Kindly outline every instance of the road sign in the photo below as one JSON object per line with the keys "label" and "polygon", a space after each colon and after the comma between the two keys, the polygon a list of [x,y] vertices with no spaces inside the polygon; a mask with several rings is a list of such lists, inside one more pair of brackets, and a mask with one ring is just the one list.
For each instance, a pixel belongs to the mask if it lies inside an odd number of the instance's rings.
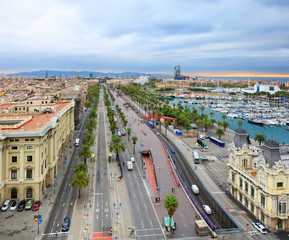
{"label": "road sign", "polygon": [[39,220],[39,223],[42,223],[43,219],[41,218],[39,218],[38,222]]}
{"label": "road sign", "polygon": [[38,218],[35,218],[34,221],[36,223],[38,223]]}

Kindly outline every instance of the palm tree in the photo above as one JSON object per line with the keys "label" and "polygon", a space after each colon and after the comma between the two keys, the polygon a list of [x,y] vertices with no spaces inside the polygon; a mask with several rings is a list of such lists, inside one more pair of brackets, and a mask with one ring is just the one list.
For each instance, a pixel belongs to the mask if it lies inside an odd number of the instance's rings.
{"label": "palm tree", "polygon": [[112,152],[116,153],[116,159],[118,162],[119,158],[119,154],[120,152],[124,152],[126,148],[125,145],[125,144],[122,140],[122,138],[117,136],[117,135],[113,134],[115,135],[112,135],[111,139],[111,143],[109,145],[109,151]]}
{"label": "palm tree", "polygon": [[164,205],[167,210],[168,214],[170,218],[169,226],[170,228],[170,232],[172,231],[171,222],[171,218],[173,217],[174,213],[176,210],[178,206],[178,201],[176,197],[173,195],[171,194],[165,197],[167,198],[165,199],[164,200],[165,205]]}
{"label": "palm tree", "polygon": [[240,118],[238,121],[239,129],[243,123],[243,122]]}
{"label": "palm tree", "polygon": [[89,179],[86,173],[82,171],[77,173],[76,174],[76,175],[72,177],[72,187],[75,189],[79,189],[79,199],[80,197],[80,190],[86,188],[88,186],[89,180]]}
{"label": "palm tree", "polygon": [[258,133],[255,135],[255,136],[254,140],[260,144],[258,145],[260,145],[266,141],[266,136],[262,134]]}
{"label": "palm tree", "polygon": [[220,136],[219,137],[219,140],[221,140],[221,136],[223,136],[225,134],[223,129],[219,128],[217,128],[216,131],[216,135]]}
{"label": "palm tree", "polygon": [[227,115],[225,114],[224,115],[223,113],[222,118],[224,121],[227,119]]}
{"label": "palm tree", "polygon": [[167,120],[165,123],[166,134],[167,136],[167,129],[170,124],[171,126],[171,121]]}
{"label": "palm tree", "polygon": [[201,113],[202,115],[203,113],[203,112],[205,108],[206,107],[202,106],[200,107]]}
{"label": "palm tree", "polygon": [[131,128],[127,128],[128,140],[129,141],[130,140],[129,137],[131,133]]}
{"label": "palm tree", "polygon": [[79,157],[83,157],[84,158],[84,162],[86,163],[86,159],[91,157],[92,152],[91,152],[89,143],[86,143],[80,150],[78,154]]}
{"label": "palm tree", "polygon": [[219,129],[222,125],[222,122],[220,121],[218,121],[217,124],[219,127]]}
{"label": "palm tree", "polygon": [[126,119],[123,121],[125,128],[128,122]]}
{"label": "palm tree", "polygon": [[198,135],[198,130],[201,125],[202,125],[202,121],[200,120],[196,120],[196,122],[195,123],[198,128],[197,129],[197,133]]}
{"label": "palm tree", "polygon": [[205,132],[207,132],[208,128],[210,128],[212,125],[212,121],[211,120],[207,120],[204,122]]}
{"label": "palm tree", "polygon": [[224,121],[223,124],[224,132],[226,132],[226,130],[229,126],[229,123],[226,121]]}
{"label": "palm tree", "polygon": [[133,153],[135,154],[135,145],[138,139],[136,136],[133,136],[131,140],[133,141],[134,147]]}
{"label": "palm tree", "polygon": [[210,115],[212,121],[212,117],[214,114],[214,112],[210,112]]}
{"label": "palm tree", "polygon": [[75,167],[74,169],[74,173],[77,174],[79,172],[83,172],[87,173],[88,172],[88,168],[87,164],[86,164],[83,162],[79,162]]}

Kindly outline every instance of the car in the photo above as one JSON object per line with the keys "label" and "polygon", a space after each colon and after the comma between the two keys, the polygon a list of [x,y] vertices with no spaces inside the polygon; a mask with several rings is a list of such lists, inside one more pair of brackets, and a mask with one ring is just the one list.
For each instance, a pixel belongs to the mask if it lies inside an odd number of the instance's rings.
{"label": "car", "polygon": [[260,223],[258,222],[252,222],[253,225],[257,230],[263,234],[266,234],[267,232],[266,228]]}
{"label": "car", "polygon": [[191,187],[192,190],[195,195],[199,194],[199,190],[197,186],[198,185],[194,185],[194,183]]}
{"label": "car", "polygon": [[131,161],[134,163],[135,162],[135,158],[133,157],[131,157]]}
{"label": "car", "polygon": [[198,138],[202,140],[206,139],[205,138],[205,136],[203,135],[199,135]]}
{"label": "car", "polygon": [[126,135],[126,132],[123,128],[121,131],[121,135],[124,136]]}
{"label": "car", "polygon": [[26,200],[22,200],[22,202],[21,200],[18,206],[17,211],[19,212],[24,210],[26,204]]}
{"label": "car", "polygon": [[31,210],[31,209],[33,205],[33,201],[34,200],[30,199],[28,200],[27,201],[25,206],[25,210]]}
{"label": "car", "polygon": [[206,214],[209,215],[212,213],[211,208],[207,205],[203,205],[202,207]]}
{"label": "car", "polygon": [[6,200],[2,206],[1,210],[2,212],[7,211],[11,203],[11,200]]}
{"label": "car", "polygon": [[35,201],[32,208],[32,211],[36,211],[40,209],[39,208],[41,204],[42,203],[38,200],[39,201]]}
{"label": "car", "polygon": [[171,151],[174,155],[175,151],[173,148]]}
{"label": "car", "polygon": [[120,131],[118,131],[117,136],[120,137],[122,136]]}
{"label": "car", "polygon": [[12,200],[11,202],[10,211],[12,211],[16,210],[18,205],[18,201],[16,200]]}
{"label": "car", "polygon": [[65,217],[63,222],[62,225],[62,231],[64,232],[69,230],[70,224],[70,218],[69,217]]}

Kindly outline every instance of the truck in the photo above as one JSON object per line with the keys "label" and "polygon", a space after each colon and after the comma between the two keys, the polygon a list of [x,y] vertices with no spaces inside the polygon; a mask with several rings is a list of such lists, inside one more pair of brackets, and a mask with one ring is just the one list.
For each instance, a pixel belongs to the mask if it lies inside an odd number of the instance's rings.
{"label": "truck", "polygon": [[128,162],[127,160],[127,169],[130,171],[134,170],[133,169],[133,163],[130,159]]}

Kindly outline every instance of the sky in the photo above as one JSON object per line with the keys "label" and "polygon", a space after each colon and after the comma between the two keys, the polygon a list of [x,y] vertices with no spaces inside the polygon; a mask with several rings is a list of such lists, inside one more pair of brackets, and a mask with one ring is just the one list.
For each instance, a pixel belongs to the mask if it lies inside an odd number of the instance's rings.
{"label": "sky", "polygon": [[268,76],[289,76],[289,0],[283,0],[120,0],[24,0],[0,1],[0,72],[5,73],[39,70],[83,70],[109,72],[116,72],[133,71],[151,73],[167,73],[172,74],[175,65],[180,64],[182,74],[212,76]]}

